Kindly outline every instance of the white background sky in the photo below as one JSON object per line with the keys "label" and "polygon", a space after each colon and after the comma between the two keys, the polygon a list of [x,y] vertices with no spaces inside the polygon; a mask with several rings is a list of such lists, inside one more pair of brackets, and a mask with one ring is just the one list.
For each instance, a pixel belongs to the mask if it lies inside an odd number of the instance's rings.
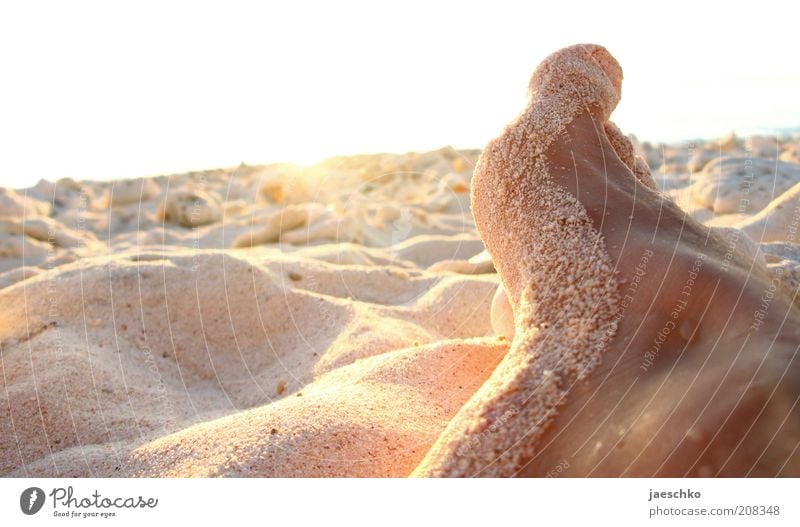
{"label": "white background sky", "polygon": [[748,1],[738,8],[730,3],[665,1],[646,11],[610,2],[391,2],[127,2],[1,2],[0,8],[0,186],[22,186],[60,177],[107,179],[270,161],[312,162],[336,153],[421,150],[443,146],[480,147],[522,107],[528,77],[540,59],[562,46],[580,42],[602,43],[618,58],[625,72],[623,100],[614,117],[623,129],[645,139],[668,140],[722,134],[731,129],[747,132],[759,128],[800,126],[799,2]]}

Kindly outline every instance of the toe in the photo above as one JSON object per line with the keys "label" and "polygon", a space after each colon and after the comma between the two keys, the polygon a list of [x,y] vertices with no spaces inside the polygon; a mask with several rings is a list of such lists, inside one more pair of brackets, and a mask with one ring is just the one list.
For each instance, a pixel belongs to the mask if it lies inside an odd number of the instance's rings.
{"label": "toe", "polygon": [[614,88],[618,99],[621,97],[621,87],[623,75],[621,67],[614,57],[602,46],[591,44],[583,45],[600,68],[609,80]]}
{"label": "toe", "polygon": [[621,94],[622,69],[610,53],[602,46],[591,44],[580,44],[560,50],[546,58],[534,72],[529,85],[529,96],[532,107],[546,100],[557,101],[563,106],[569,106],[572,116],[583,108],[590,108],[602,122],[607,120],[619,101]]}
{"label": "toe", "polygon": [[656,183],[651,174],[648,166],[640,157],[636,156],[634,148],[632,143],[614,123],[607,121],[603,126],[607,138],[613,149],[622,162],[626,165],[640,183],[653,190],[657,189]]}

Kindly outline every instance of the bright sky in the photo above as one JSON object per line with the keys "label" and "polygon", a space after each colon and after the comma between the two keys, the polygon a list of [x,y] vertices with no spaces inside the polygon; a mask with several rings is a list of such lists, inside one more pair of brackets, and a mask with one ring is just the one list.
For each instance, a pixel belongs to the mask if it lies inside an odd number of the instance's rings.
{"label": "bright sky", "polygon": [[800,68],[797,39],[800,10],[795,2],[748,1],[741,10],[727,3],[660,1],[656,12],[608,2],[452,2],[414,1],[392,2],[181,2],[29,1],[0,3],[0,186],[25,186],[44,178],[108,179],[271,161],[311,162],[338,153],[421,150],[443,146],[482,147],[522,106],[528,77],[539,60],[559,47],[580,42],[602,43],[618,58],[625,72],[623,100],[614,117],[623,130],[643,138],[672,140],[800,125]]}

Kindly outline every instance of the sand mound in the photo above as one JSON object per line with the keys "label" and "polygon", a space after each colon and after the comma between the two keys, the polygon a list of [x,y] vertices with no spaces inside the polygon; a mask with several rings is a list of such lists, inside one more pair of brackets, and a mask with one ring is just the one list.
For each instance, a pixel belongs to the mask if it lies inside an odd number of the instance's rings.
{"label": "sand mound", "polygon": [[[401,475],[400,468],[409,470],[446,422],[489,372],[505,348],[495,338],[462,341],[491,334],[489,311],[496,284],[494,275],[472,276],[439,275],[390,267],[336,265],[296,255],[270,257],[206,252],[174,252],[169,255],[156,253],[122,254],[48,271],[0,292],[0,300],[7,308],[0,331],[6,397],[0,447],[4,473],[28,464],[32,473],[83,474],[215,474],[251,470],[256,474],[314,474],[315,467],[302,460],[329,439],[318,431],[344,427],[360,408],[373,407],[376,416],[363,411],[362,422],[341,437],[343,458],[328,473],[345,474],[343,461],[359,460],[374,472],[354,464],[352,474],[374,474],[375,467],[385,467],[387,475]],[[366,454],[366,442],[372,433],[392,436],[378,461]],[[235,466],[219,465],[220,444],[227,441],[230,451],[251,449]],[[83,451],[113,442],[113,455],[89,462]],[[313,436],[316,441],[294,439],[308,449],[305,454],[286,445],[286,433]],[[175,445],[194,435],[211,439],[187,453]],[[423,403],[408,404],[413,394],[431,408],[416,419],[410,417]],[[190,470],[162,463],[164,456],[178,456]],[[406,447],[409,458],[396,466],[387,463]],[[209,430],[226,430],[227,439],[209,435]],[[283,431],[280,442],[271,437],[273,427]],[[272,451],[280,460],[266,461],[263,456]],[[251,430],[244,436],[232,421]],[[383,422],[380,432],[367,426]],[[41,413],[41,421],[28,418]]]}
{"label": "sand mound", "polygon": [[139,178],[112,182],[103,194],[99,204],[101,208],[116,207],[145,202],[157,196],[160,192],[160,188],[152,179],[147,179]]}
{"label": "sand mound", "polygon": [[21,195],[12,189],[0,188],[0,216],[23,217],[45,216],[49,214],[51,208],[48,203],[33,198],[26,195]]}
{"label": "sand mound", "polygon": [[800,200],[800,183],[797,183],[779,196],[758,213],[737,225],[753,239],[763,242],[786,241],[796,242],[800,241]]}
{"label": "sand mound", "polygon": [[774,160],[745,157],[726,157],[711,162],[694,179],[692,193],[695,200],[702,205],[718,214],[741,213],[754,213],[760,211],[776,198],[800,181],[800,168],[796,165]]}

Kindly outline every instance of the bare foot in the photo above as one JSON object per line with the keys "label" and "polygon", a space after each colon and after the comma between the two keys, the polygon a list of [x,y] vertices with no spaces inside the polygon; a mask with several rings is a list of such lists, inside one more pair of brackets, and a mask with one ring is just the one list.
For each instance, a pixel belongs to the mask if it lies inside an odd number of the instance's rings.
{"label": "bare foot", "polygon": [[500,274],[516,318],[512,348],[492,376],[460,412],[416,471],[417,475],[467,476],[548,475],[645,476],[800,475],[799,367],[800,315],[759,261],[737,249],[737,239],[727,239],[687,217],[676,205],[656,191],[644,164],[636,160],[626,139],[607,119],[620,98],[622,71],[611,55],[601,46],[577,45],[550,55],[532,76],[528,107],[483,152],[473,180],[473,209],[477,226]]}

